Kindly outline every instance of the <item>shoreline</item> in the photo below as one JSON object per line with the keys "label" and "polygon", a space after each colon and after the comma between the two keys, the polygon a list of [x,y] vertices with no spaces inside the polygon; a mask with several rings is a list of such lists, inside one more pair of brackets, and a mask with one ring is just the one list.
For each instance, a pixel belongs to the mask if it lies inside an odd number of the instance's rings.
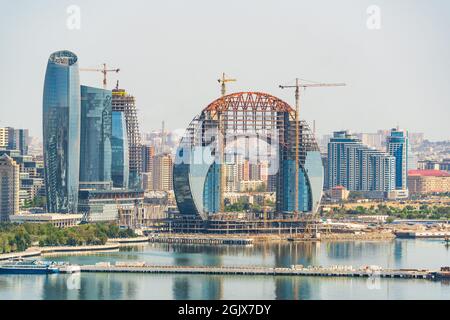
{"label": "shoreline", "polygon": [[70,254],[76,255],[81,254],[96,253],[112,251],[119,251],[119,244],[106,243],[105,245],[74,246],[46,247],[29,247],[26,251],[10,253],[6,254],[0,254],[0,261],[21,258],[25,258],[43,256],[55,256],[67,254],[72,255]]}
{"label": "shoreline", "polygon": [[202,245],[233,245],[242,246],[265,243],[278,243],[282,242],[291,243],[319,242],[342,241],[371,241],[379,242],[396,240],[396,234],[384,232],[385,233],[369,233],[357,234],[343,233],[323,234],[318,238],[306,238],[291,236],[287,234],[278,235],[268,234],[252,235],[244,234],[220,235],[206,234],[176,234],[164,233],[132,238],[118,238],[110,239],[103,245],[69,246],[35,247],[30,247],[26,251],[0,254],[0,261],[2,261],[19,258],[28,258],[42,256],[77,255],[102,253],[119,251],[120,247],[130,246],[149,243],[183,244]]}
{"label": "shoreline", "polygon": [[281,234],[258,234],[260,235],[238,234],[221,235],[213,234],[196,234],[192,233],[188,234],[180,234],[160,233],[149,236],[149,242],[170,243],[178,243],[178,240],[186,240],[186,243],[190,243],[194,244],[197,242],[204,245],[206,240],[211,240],[211,244],[214,244],[225,239],[230,240],[248,240],[253,243],[282,242],[286,241],[293,242],[309,242],[332,241],[388,241],[393,240],[397,237],[394,233],[388,232],[376,233],[375,232],[357,234],[351,233],[341,233],[321,234],[319,238],[314,238],[302,237],[297,235]]}

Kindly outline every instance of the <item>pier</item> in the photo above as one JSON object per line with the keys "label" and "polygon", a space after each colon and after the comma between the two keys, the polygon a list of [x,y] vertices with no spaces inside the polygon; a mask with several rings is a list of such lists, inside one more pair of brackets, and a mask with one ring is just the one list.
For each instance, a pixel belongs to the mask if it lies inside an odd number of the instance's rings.
{"label": "pier", "polygon": [[342,267],[338,266],[332,267],[293,267],[289,268],[271,267],[241,266],[165,266],[147,265],[143,263],[137,263],[128,265],[121,263],[117,265],[112,265],[108,263],[101,263],[96,265],[87,265],[81,266],[81,272],[104,272],[127,273],[142,273],[165,274],[198,274],[221,275],[248,275],[271,276],[309,276],[332,277],[371,277],[392,278],[415,279],[436,279],[436,273],[429,270],[415,269],[375,269],[365,268],[354,269],[351,267]]}
{"label": "pier", "polygon": [[445,239],[450,237],[450,232],[444,231],[397,231],[395,235],[399,238],[425,239],[429,238],[430,239]]}
{"label": "pier", "polygon": [[163,236],[149,236],[148,241],[155,243],[168,243],[191,244],[213,244],[236,245],[249,245],[253,244],[253,238],[222,237],[212,236],[198,236],[200,235],[193,236],[185,235],[187,236],[165,235]]}

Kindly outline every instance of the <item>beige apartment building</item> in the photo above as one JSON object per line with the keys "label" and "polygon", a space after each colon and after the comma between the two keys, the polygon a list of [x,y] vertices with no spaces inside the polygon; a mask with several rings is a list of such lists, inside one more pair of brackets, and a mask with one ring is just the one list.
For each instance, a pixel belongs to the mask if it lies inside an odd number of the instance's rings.
{"label": "beige apartment building", "polygon": [[166,191],[173,190],[173,183],[172,179],[173,175],[173,162],[172,158],[170,154],[160,154],[154,156],[153,161],[153,173],[152,171],[153,179],[153,190],[158,191]]}
{"label": "beige apartment building", "polygon": [[19,166],[12,158],[5,154],[0,156],[0,222],[9,221],[9,215],[15,215],[19,213],[19,190],[20,186],[19,177],[19,173],[20,169]]}
{"label": "beige apartment building", "polygon": [[6,128],[0,127],[0,149],[5,149],[7,147],[8,143],[8,128]]}
{"label": "beige apartment building", "polygon": [[435,170],[410,170],[408,174],[408,188],[410,194],[418,194],[450,192],[450,173],[445,171]]}

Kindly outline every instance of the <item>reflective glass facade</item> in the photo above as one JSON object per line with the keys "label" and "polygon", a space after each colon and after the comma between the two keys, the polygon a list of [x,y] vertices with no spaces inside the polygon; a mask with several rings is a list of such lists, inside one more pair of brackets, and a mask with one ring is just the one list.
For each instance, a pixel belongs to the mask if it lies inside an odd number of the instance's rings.
{"label": "reflective glass facade", "polygon": [[219,212],[220,208],[220,168],[221,164],[214,163],[210,167],[207,174],[203,189],[203,206],[205,211],[209,213],[214,213]]}
{"label": "reflective glass facade", "polygon": [[219,212],[220,169],[220,165],[215,163],[212,158],[204,158],[203,155],[211,150],[207,147],[195,147],[192,149],[179,147],[173,169],[173,176],[174,190],[176,190],[176,198],[180,212],[188,214],[199,214],[202,218],[206,219],[209,213]]}
{"label": "reflective glass facade", "polygon": [[124,113],[119,111],[112,111],[112,125],[111,148],[112,159],[111,166],[111,177],[113,182],[113,186],[119,188],[128,188],[129,174],[129,157],[128,142],[125,118]]}
{"label": "reflective glass facade", "polygon": [[[265,142],[276,156],[270,159],[274,162],[277,172],[273,173],[274,187],[276,191],[276,209],[278,213],[292,213],[295,209],[295,171],[296,128],[294,120],[294,112],[290,106],[275,97],[263,93],[245,92],[228,95],[213,102],[198,115],[189,125],[177,151],[173,172],[174,191],[178,207],[181,214],[190,215],[196,214],[206,220],[209,215],[220,211],[221,166],[219,153],[220,143],[218,136],[219,121],[217,115],[218,110],[225,115],[225,141],[232,144],[240,137],[246,138],[253,134],[256,138],[256,145],[252,145],[248,148],[259,152],[260,141]],[[300,121],[299,130],[298,211],[303,212],[317,212],[322,195],[324,174],[321,155],[313,134],[305,121]],[[258,181],[247,177],[247,181]]]}
{"label": "reflective glass facade", "polygon": [[407,176],[408,164],[408,135],[406,131],[394,128],[391,131],[391,135],[387,137],[386,150],[389,154],[395,157],[395,189],[399,190],[403,190],[407,189],[407,182],[408,174]]}
{"label": "reflective glass facade", "polygon": [[81,86],[81,132],[80,137],[81,141],[80,148],[80,181],[84,182],[105,181],[111,181],[111,166],[112,156],[111,147],[112,125],[111,96],[111,91],[92,87]]}
{"label": "reflective glass facade", "polygon": [[[295,205],[295,160],[286,160],[281,164],[281,168],[283,171],[284,178],[282,182],[284,185],[283,192],[280,198],[282,199],[279,210],[286,212],[290,212],[294,211]],[[299,189],[298,198],[298,210],[300,211],[307,212],[312,210],[311,195],[311,189],[303,167],[300,167],[299,174],[298,185],[299,183],[298,191]]]}
{"label": "reflective glass facade", "polygon": [[80,92],[79,73],[76,55],[69,51],[59,51],[52,54],[48,61],[45,78],[43,100],[43,145],[45,169],[45,182],[47,198],[47,208],[48,212],[67,213],[73,213],[77,211],[80,155],[79,149],[80,145]]}

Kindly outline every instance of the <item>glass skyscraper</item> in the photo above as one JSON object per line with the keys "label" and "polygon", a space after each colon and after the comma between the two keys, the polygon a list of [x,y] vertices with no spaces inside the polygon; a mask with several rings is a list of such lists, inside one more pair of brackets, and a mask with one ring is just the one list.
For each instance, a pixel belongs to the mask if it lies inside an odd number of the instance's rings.
{"label": "glass skyscraper", "polygon": [[77,56],[69,51],[59,51],[52,54],[48,61],[45,78],[43,98],[43,146],[45,170],[45,183],[47,198],[47,212],[68,213],[73,213],[77,211],[79,179],[80,149],[80,90],[78,62]]}
{"label": "glass skyscraper", "polygon": [[111,166],[112,156],[111,147],[112,125],[112,115],[111,102],[112,96],[111,91],[102,89],[85,86],[81,86],[81,111],[80,172],[79,176],[81,182],[106,182],[111,181]]}
{"label": "glass skyscraper", "polygon": [[125,118],[125,113],[118,111],[112,111],[112,129],[111,144],[112,156],[111,177],[113,182],[113,186],[119,188],[128,188],[129,176],[129,153],[127,132]]}

